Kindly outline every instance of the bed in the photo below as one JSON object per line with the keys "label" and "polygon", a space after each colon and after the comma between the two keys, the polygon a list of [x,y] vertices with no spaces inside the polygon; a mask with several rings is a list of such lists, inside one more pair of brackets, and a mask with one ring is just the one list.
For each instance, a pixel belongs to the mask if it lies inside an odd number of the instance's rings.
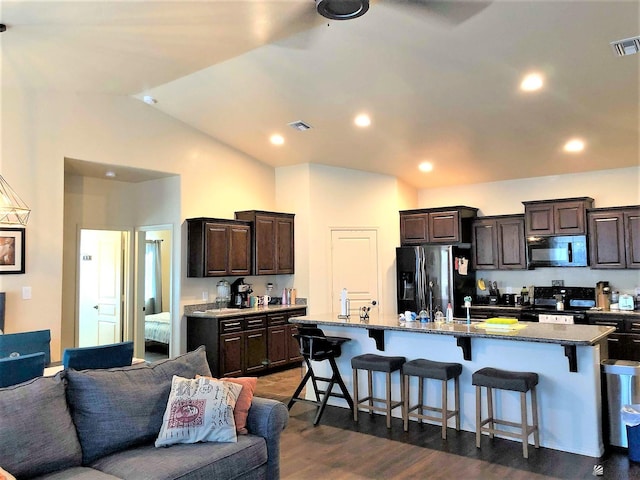
{"label": "bed", "polygon": [[160,344],[168,347],[170,340],[171,323],[170,325],[171,316],[170,312],[163,312],[156,314],[145,315],[145,344]]}

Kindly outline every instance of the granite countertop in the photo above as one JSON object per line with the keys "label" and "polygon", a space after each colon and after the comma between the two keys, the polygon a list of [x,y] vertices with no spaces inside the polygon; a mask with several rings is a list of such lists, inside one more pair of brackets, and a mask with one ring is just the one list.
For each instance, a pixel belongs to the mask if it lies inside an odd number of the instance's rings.
{"label": "granite countertop", "polygon": [[472,304],[470,308],[471,310],[478,309],[486,309],[510,311],[514,311],[527,310],[531,308],[529,305],[515,305],[511,306],[503,305],[492,305],[488,304],[484,305],[476,305]]}
{"label": "granite countertop", "polygon": [[596,314],[623,316],[632,318],[636,318],[640,319],[640,310],[611,310],[607,311],[603,310],[592,309],[586,311],[586,315],[591,315]]}
{"label": "granite countertop", "polygon": [[228,308],[216,309],[214,304],[200,304],[198,305],[185,305],[184,314],[187,316],[205,318],[224,318],[243,317],[249,315],[268,313],[275,313],[285,311],[298,310],[302,308],[306,308],[307,304],[283,305],[270,305],[266,307],[261,306],[252,308]]}
{"label": "granite countertop", "polygon": [[482,328],[485,322],[473,321],[469,324],[465,320],[457,319],[451,324],[430,322],[426,323],[399,321],[397,315],[383,316],[372,315],[367,321],[361,321],[356,314],[349,319],[338,318],[336,313],[329,314],[311,315],[289,319],[291,323],[311,324],[361,328],[372,330],[408,331],[417,333],[447,335],[459,337],[486,338],[498,338],[508,340],[544,343],[556,343],[566,345],[594,345],[615,331],[615,327],[595,325],[569,325],[549,324],[534,322],[518,322],[517,328],[511,329],[494,328],[490,329]]}

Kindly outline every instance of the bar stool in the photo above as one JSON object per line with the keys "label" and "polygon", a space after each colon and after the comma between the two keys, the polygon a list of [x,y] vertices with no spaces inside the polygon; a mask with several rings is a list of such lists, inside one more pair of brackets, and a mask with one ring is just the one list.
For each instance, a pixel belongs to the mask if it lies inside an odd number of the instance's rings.
{"label": "bar stool", "polygon": [[[462,371],[462,365],[457,363],[438,362],[425,359],[415,359],[405,363],[402,367],[402,374],[404,393],[404,407],[403,412],[404,430],[408,431],[409,418],[416,418],[421,421],[428,420],[440,422],[442,429],[442,438],[446,440],[446,432],[448,419],[455,416],[455,430],[460,431],[459,384],[459,377]],[[442,384],[441,407],[423,405],[424,382],[428,379],[440,380]],[[412,376],[418,377],[418,403],[410,407],[410,380]],[[447,384],[450,379],[454,379],[454,390],[455,404],[453,410],[448,410],[447,391]],[[437,416],[427,414],[427,412],[440,412]]]}
{"label": "bar stool", "polygon": [[[537,373],[527,372],[516,372],[490,368],[482,368],[472,374],[472,384],[476,386],[476,446],[480,449],[481,436],[482,432],[488,432],[491,439],[495,433],[521,439],[523,447],[523,457],[528,458],[528,437],[533,432],[535,448],[539,448],[539,433],[536,390],[539,378]],[[494,418],[492,389],[499,389],[520,392],[521,422],[517,423]],[[481,389],[484,385],[487,389],[488,418],[481,420]],[[532,410],[532,425],[528,425],[526,394],[530,390]],[[519,428],[520,432],[514,432],[498,429],[494,425],[504,425]]]}
{"label": "bar stool", "polygon": [[[386,422],[387,428],[391,428],[391,410],[397,407],[402,407],[403,401],[399,401],[393,402],[391,398],[391,373],[400,370],[406,359],[405,357],[395,356],[383,356],[375,354],[362,354],[351,359],[351,363],[353,371],[353,379],[355,404],[354,413],[354,421],[358,421],[358,409],[361,407],[369,411],[372,416],[375,411],[382,411],[386,412]],[[386,373],[386,398],[383,399],[374,397],[373,391],[372,372],[374,371],[382,372]],[[366,370],[368,381],[368,396],[359,399],[358,388],[358,370]],[[374,405],[374,403],[385,403],[384,407]]]}
{"label": "bar stool", "polygon": [[[353,401],[340,375],[335,359],[341,355],[341,345],[351,339],[343,337],[326,336],[322,330],[314,327],[305,327],[299,326],[297,334],[293,335],[299,341],[301,354],[307,366],[307,371],[288,404],[287,409],[291,408],[295,402],[305,402],[315,404],[318,408],[313,424],[317,425],[327,404],[329,397],[336,397],[345,399],[353,411]],[[325,361],[329,362],[333,375],[329,378],[315,375],[311,361]],[[299,396],[309,379],[311,380],[316,400],[310,400]],[[318,388],[317,381],[328,382],[327,387],[323,390]],[[342,393],[332,392],[333,388],[337,383]],[[320,394],[324,395],[321,401]]]}

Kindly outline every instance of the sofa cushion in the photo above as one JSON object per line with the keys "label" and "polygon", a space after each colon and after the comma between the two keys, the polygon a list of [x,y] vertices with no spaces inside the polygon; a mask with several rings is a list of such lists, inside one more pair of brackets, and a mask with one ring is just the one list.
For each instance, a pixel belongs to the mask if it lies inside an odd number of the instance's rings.
{"label": "sofa cushion", "polygon": [[196,379],[189,379],[173,376],[172,385],[160,432],[155,442],[156,447],[166,446],[180,443],[213,442],[237,442],[233,411],[238,397],[243,386],[229,382],[223,382],[200,376]]}
{"label": "sofa cushion", "polygon": [[65,386],[62,374],[50,377],[41,377],[16,385],[0,389],[0,465],[17,478],[26,478],[81,464],[81,448],[65,397]]}
{"label": "sofa cushion", "polygon": [[196,375],[210,375],[204,347],[199,348],[173,359],[169,359],[150,364],[138,364],[127,367],[99,370],[67,371],[68,384],[67,389],[67,397],[82,449],[82,458],[85,465],[105,455],[136,445],[152,442],[159,433],[171,386],[172,376],[177,375],[183,377],[192,378]]}
{"label": "sofa cushion", "polygon": [[257,472],[256,478],[263,478],[266,474],[267,450],[264,438],[252,435],[238,437],[238,443],[212,443],[180,444],[158,449],[151,445],[132,448],[102,458],[92,463],[91,467],[118,477],[130,479],[146,479],[163,480],[212,479],[221,480],[251,477],[250,472]]}
{"label": "sofa cushion", "polygon": [[99,471],[98,470],[86,467],[74,467],[72,468],[66,469],[34,478],[33,480],[120,480],[119,478]]}

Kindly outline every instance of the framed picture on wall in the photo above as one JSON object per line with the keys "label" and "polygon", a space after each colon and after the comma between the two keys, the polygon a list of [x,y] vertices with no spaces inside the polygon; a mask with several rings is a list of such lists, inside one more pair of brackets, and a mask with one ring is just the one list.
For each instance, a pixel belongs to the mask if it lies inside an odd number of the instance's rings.
{"label": "framed picture on wall", "polygon": [[0,227],[0,274],[21,274],[25,273],[25,228],[8,228]]}

